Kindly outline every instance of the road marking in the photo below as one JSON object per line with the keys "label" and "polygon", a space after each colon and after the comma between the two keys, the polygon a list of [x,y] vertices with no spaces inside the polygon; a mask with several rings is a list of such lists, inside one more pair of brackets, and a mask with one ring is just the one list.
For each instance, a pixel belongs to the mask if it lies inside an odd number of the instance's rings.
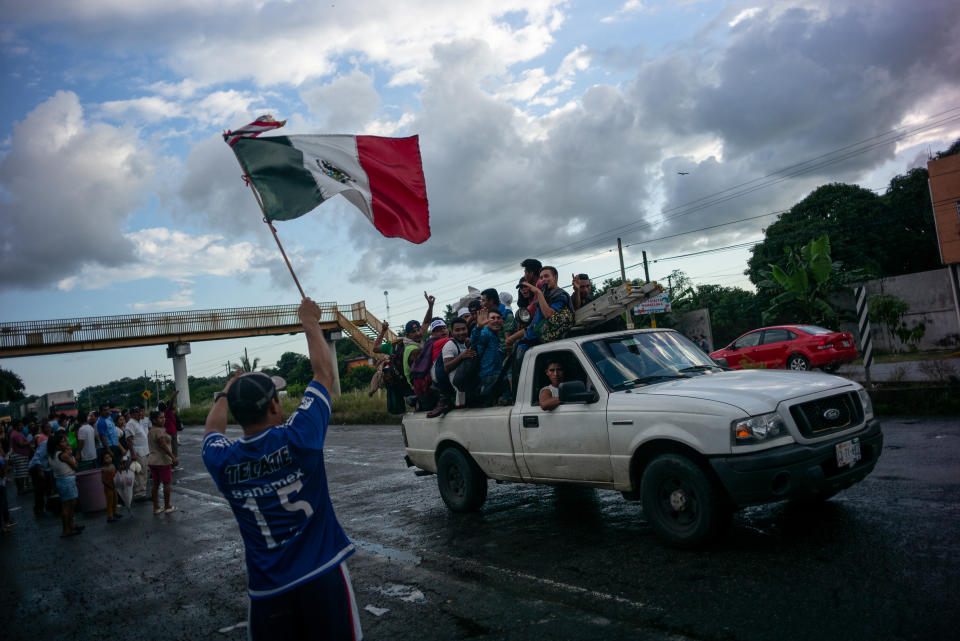
{"label": "road marking", "polygon": [[484,570],[503,575],[512,579],[521,579],[537,583],[560,591],[564,591],[575,594],[588,596],[599,600],[610,601],[640,610],[653,610],[660,611],[661,608],[630,600],[623,597],[533,575],[492,565],[479,563],[472,560],[422,550],[421,553],[426,557],[432,557],[450,562],[457,562],[480,570]]}

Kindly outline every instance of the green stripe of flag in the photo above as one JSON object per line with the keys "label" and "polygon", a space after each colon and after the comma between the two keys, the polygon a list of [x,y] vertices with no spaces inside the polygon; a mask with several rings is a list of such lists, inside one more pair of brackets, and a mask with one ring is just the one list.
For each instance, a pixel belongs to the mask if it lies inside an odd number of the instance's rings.
{"label": "green stripe of flag", "polygon": [[247,176],[254,184],[261,197],[267,220],[289,220],[306,214],[325,200],[313,176],[305,169],[303,153],[294,147],[287,136],[265,138],[240,138],[233,148]]}

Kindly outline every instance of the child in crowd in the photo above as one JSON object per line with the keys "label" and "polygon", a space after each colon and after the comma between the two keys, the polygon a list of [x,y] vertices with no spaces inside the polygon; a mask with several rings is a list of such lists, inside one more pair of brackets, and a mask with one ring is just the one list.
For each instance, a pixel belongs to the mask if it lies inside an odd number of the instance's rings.
{"label": "child in crowd", "polygon": [[101,475],[106,501],[107,517],[107,522],[111,523],[122,518],[117,509],[118,499],[118,495],[116,489],[115,480],[117,471],[113,463],[113,458],[111,453],[108,452],[104,454]]}

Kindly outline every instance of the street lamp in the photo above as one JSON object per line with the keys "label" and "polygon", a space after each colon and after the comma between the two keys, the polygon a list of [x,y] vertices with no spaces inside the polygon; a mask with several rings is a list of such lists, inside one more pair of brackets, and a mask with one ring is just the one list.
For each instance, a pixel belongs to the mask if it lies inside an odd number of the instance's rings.
{"label": "street lamp", "polygon": [[390,321],[390,311],[389,304],[388,291],[384,290],[383,294],[384,294],[386,305],[386,319],[389,325]]}

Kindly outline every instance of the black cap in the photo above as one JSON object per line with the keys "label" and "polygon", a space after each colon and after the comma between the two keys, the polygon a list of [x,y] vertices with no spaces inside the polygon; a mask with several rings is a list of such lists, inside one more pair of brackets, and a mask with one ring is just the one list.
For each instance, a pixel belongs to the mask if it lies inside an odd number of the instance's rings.
{"label": "black cap", "polygon": [[261,414],[279,390],[285,388],[286,384],[285,380],[278,376],[269,376],[261,372],[250,372],[242,375],[229,387],[227,394],[228,407],[236,414],[235,409],[254,414]]}

